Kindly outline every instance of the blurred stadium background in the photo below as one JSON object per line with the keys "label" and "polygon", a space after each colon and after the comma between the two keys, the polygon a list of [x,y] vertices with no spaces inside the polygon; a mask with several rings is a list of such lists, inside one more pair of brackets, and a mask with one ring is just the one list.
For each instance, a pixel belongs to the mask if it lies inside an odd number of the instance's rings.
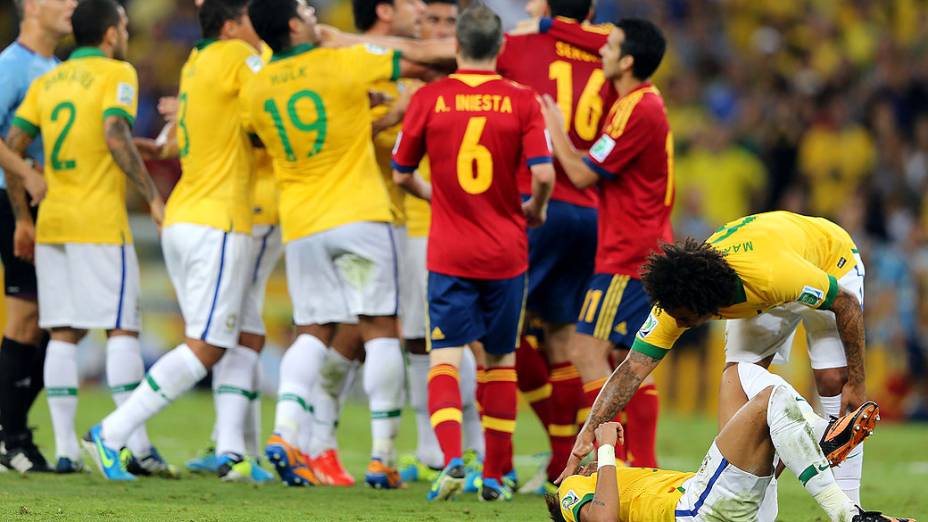
{"label": "blurred stadium background", "polygon": [[[777,208],[828,217],[850,231],[860,246],[867,269],[866,306],[869,394],[881,403],[886,418],[928,421],[928,191],[928,1],[922,0],[651,0],[599,1],[595,21],[604,22],[631,15],[653,18],[668,32],[669,52],[654,81],[666,98],[677,148],[675,163],[678,192],[674,218],[676,235],[703,238],[725,221],[753,212]],[[138,68],[141,91],[136,133],[154,138],[164,124],[156,110],[158,97],[176,94],[179,69],[200,33],[192,0],[127,0],[131,22],[130,61]],[[681,413],[712,413],[723,359],[721,323],[691,336],[658,371],[663,408]],[[142,267],[145,354],[150,363],[182,337],[182,324],[154,231],[146,215],[139,213],[133,223]],[[280,268],[270,282],[267,310],[270,346],[263,357],[268,391],[274,391],[280,350],[290,341],[290,309],[283,272]],[[811,377],[802,334],[797,336],[792,362],[779,370],[802,390],[810,391]],[[321,21],[353,31],[350,1],[344,0],[316,0]],[[82,376],[89,381],[99,381],[103,367],[102,337],[94,337],[81,352]],[[164,195],[168,194],[180,173],[176,161],[148,164]],[[524,17],[522,0],[488,0],[509,28]],[[18,27],[11,1],[0,4],[0,41],[5,45],[14,38]],[[129,204],[138,211],[141,202],[133,200]]]}

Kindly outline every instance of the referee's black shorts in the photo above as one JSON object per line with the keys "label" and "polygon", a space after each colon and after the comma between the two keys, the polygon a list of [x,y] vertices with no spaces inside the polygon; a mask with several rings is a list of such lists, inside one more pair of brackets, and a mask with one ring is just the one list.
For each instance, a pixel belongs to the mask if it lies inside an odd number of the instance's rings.
{"label": "referee's black shorts", "polygon": [[[14,256],[13,240],[15,228],[15,218],[5,189],[0,189],[0,258],[3,264],[5,295],[30,300],[37,300],[37,286],[35,268],[33,264],[18,258]],[[35,220],[37,210],[33,207],[32,212]]]}

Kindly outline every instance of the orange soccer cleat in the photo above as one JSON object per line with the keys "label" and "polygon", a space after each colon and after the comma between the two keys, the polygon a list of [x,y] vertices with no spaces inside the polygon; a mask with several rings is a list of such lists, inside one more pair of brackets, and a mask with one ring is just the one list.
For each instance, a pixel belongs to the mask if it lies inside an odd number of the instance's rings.
{"label": "orange soccer cleat", "polygon": [[299,450],[275,433],[267,440],[265,451],[267,457],[273,465],[284,483],[290,486],[315,486],[321,484]]}
{"label": "orange soccer cleat", "polygon": [[376,489],[396,489],[404,487],[404,485],[397,470],[384,464],[382,460],[378,458],[372,458],[368,465],[365,477],[365,482],[370,486]]}
{"label": "orange soccer cleat", "polygon": [[355,480],[351,474],[349,474],[342,464],[335,449],[330,449],[322,452],[315,458],[307,456],[306,457],[312,469],[323,484],[333,486],[342,486],[346,487],[355,485]]}
{"label": "orange soccer cleat", "polygon": [[830,465],[836,466],[843,462],[850,452],[872,434],[876,423],[880,420],[879,413],[879,407],[875,402],[867,401],[854,411],[830,422],[820,442],[821,447]]}

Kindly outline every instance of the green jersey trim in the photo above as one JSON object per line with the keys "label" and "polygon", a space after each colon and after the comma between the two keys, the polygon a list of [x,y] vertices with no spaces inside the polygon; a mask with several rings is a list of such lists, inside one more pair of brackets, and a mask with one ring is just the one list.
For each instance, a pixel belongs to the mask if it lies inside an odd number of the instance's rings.
{"label": "green jersey trim", "polygon": [[580,516],[579,514],[582,507],[593,500],[594,496],[594,493],[587,493],[572,509],[573,516],[575,521],[580,522]]}
{"label": "green jersey trim", "polygon": [[104,110],[103,115],[104,120],[110,116],[121,117],[125,119],[128,123],[130,127],[133,127],[135,122],[135,118],[131,115],[124,109],[116,107],[112,107]]}
{"label": "green jersey trim", "polygon": [[205,38],[197,41],[194,46],[198,51],[201,51],[210,45],[218,41],[217,39],[213,38]]}
{"label": "green jersey trim", "polygon": [[12,125],[17,127],[28,134],[33,138],[37,135],[39,131],[39,127],[32,123],[18,116],[14,116],[11,122]]}
{"label": "green jersey trim", "polygon": [[829,282],[829,286],[826,297],[822,303],[819,308],[825,310],[830,310],[837,295],[839,290],[839,286],[837,281],[834,276],[829,274],[828,277]]}
{"label": "green jersey trim", "polygon": [[740,277],[736,277],[736,286],[734,296],[735,301],[731,304],[734,305],[746,302],[747,300],[746,292],[744,287],[743,282]]}
{"label": "green jersey trim", "polygon": [[94,47],[81,47],[76,49],[70,54],[68,59],[77,59],[93,57],[106,57],[106,55],[103,51],[98,48]]}
{"label": "green jersey trim", "polygon": [[306,43],[304,44],[300,44],[273,54],[273,55],[270,61],[272,63],[284,59],[299,55],[312,50],[317,46]]}
{"label": "green jersey trim", "polygon": [[401,70],[400,63],[402,55],[399,51],[394,51],[392,58],[392,72],[390,80],[395,81],[399,79]]}
{"label": "green jersey trim", "polygon": [[636,337],[631,349],[655,359],[660,360],[666,355],[669,350],[656,346]]}

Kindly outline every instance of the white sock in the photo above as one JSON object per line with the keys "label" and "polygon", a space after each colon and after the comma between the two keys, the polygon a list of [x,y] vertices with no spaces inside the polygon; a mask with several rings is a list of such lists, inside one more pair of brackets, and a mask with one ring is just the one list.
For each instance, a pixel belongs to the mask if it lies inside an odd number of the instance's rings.
{"label": "white sock", "polygon": [[778,455],[786,467],[799,478],[800,482],[826,512],[831,520],[842,521],[851,520],[855,504],[840,489],[836,483],[830,467],[819,445],[819,441],[811,432],[810,425],[805,419],[799,405],[804,403],[791,387],[778,385],[773,388],[768,403],[767,420],[772,441]]}
{"label": "white sock", "polygon": [[215,390],[215,400],[217,412],[216,423],[217,430],[216,451],[218,455],[232,453],[242,456],[246,455],[245,435],[245,423],[249,408],[254,397],[254,369],[258,360],[258,353],[248,347],[236,346],[227,349],[222,359],[224,361],[219,372],[214,372]]}
{"label": "white sock", "polygon": [[328,348],[320,373],[320,377],[312,391],[313,417],[312,435],[309,445],[309,455],[316,457],[324,451],[337,448],[336,435],[336,426],[338,418],[339,399],[352,366],[352,362],[334,349]]}
{"label": "white sock", "polygon": [[79,380],[77,358],[77,345],[57,340],[52,340],[48,343],[44,368],[44,379],[55,439],[56,447],[56,456],[69,458],[75,461],[80,458],[80,451],[75,430],[75,419],[77,407]]}
{"label": "white sock", "polygon": [[290,444],[296,446],[300,445],[300,429],[301,421],[308,412],[310,405],[310,392],[318,376],[326,351],[325,345],[317,338],[308,334],[300,334],[281,359],[280,374],[274,431]]}
{"label": "white sock", "polygon": [[473,450],[480,456],[484,456],[484,435],[480,417],[476,403],[476,361],[472,351],[464,348],[459,369],[460,387],[462,402],[462,425],[464,448]]}
{"label": "white sock", "polygon": [[[106,343],[107,354],[106,359],[106,378],[113,400],[117,407],[123,404],[140,384],[144,376],[144,365],[141,353],[141,346],[138,338],[133,336],[111,336]],[[132,432],[127,442],[127,446],[134,455],[141,458],[150,454],[152,446],[144,424]]]}
{"label": "white sock", "polygon": [[246,451],[248,455],[256,459],[261,456],[261,436],[262,430],[261,395],[261,384],[263,380],[263,374],[259,356],[258,360],[254,366],[253,378],[254,388],[254,395],[249,404],[248,410],[245,422],[245,428],[244,432]]}
{"label": "white sock", "polygon": [[[860,505],[860,490],[864,445],[860,444],[849,453],[844,462],[832,469],[838,485],[856,505]],[[840,416],[841,394],[833,397],[817,396],[825,415],[829,418]]]}
{"label": "white sock", "polygon": [[781,385],[788,387],[798,400],[800,409],[804,417],[810,424],[817,439],[821,440],[828,425],[828,420],[816,414],[811,406],[785,379],[756,364],[742,362],[737,365],[742,388],[749,400],[768,387]]}
{"label": "white sock", "polygon": [[417,429],[417,437],[416,456],[419,461],[428,466],[436,469],[443,467],[443,455],[431,425],[428,407],[428,373],[430,365],[428,354],[419,354],[407,353],[408,364],[406,369],[410,404],[414,411]]}
{"label": "white sock", "polygon": [[371,457],[381,459],[387,466],[394,467],[396,459],[395,439],[398,433],[404,388],[404,366],[403,355],[398,338],[376,338],[365,342],[366,357],[363,376],[364,389],[369,398],[373,444]]}
{"label": "white sock", "polygon": [[[765,492],[765,496],[758,509],[757,518],[757,522],[775,522],[778,514],[778,502],[777,479],[774,475],[771,479]],[[778,459],[773,459],[778,463]],[[777,468],[774,465],[774,470]]]}
{"label": "white sock", "polygon": [[186,344],[181,344],[161,357],[152,367],[144,380],[124,403],[102,421],[102,434],[109,447],[116,449],[124,447],[128,438],[132,432],[174,400],[190,389],[207,374],[207,369]]}

